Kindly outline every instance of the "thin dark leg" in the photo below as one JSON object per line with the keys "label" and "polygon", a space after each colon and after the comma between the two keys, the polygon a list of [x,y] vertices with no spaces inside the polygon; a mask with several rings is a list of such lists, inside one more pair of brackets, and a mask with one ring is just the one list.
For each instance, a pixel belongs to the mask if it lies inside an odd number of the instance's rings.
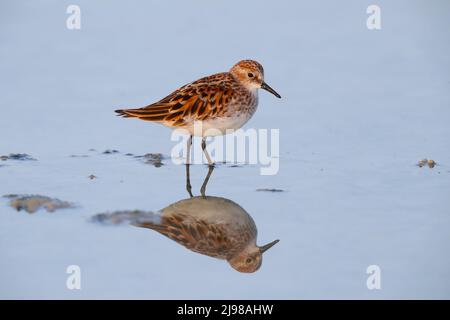
{"label": "thin dark leg", "polygon": [[190,180],[190,165],[188,164],[186,164],[186,189],[191,198],[193,197],[192,190],[192,188]]}
{"label": "thin dark leg", "polygon": [[204,137],[203,136],[201,146],[204,153],[207,159],[209,166],[214,166],[214,164],[209,155],[206,149],[206,138]]}
{"label": "thin dark leg", "polygon": [[190,153],[192,142],[192,137],[193,137],[191,134],[187,141],[187,145],[186,160],[186,165],[189,165],[190,163]]}
{"label": "thin dark leg", "polygon": [[206,187],[209,181],[210,177],[211,176],[214,169],[214,166],[209,166],[207,176],[206,176],[204,181],[201,187],[200,191],[203,198],[206,198],[206,193],[205,195],[206,189]]}

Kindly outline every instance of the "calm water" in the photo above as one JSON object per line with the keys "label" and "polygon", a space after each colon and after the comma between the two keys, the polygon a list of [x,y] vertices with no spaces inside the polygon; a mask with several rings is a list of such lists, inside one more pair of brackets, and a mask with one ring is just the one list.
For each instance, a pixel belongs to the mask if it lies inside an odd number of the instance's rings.
{"label": "calm water", "polygon": [[[448,36],[450,4],[439,0],[431,7],[424,1],[377,1],[382,10],[382,30],[368,31],[365,24],[367,4],[352,0],[343,5],[328,1],[293,3],[217,1],[213,4],[143,2],[133,6],[117,1],[78,1],[82,11],[82,30],[70,31],[65,26],[67,2],[53,1],[38,3],[11,1],[1,3],[0,21],[0,154],[29,153],[37,161],[0,161],[0,194],[39,194],[73,202],[78,206],[49,213],[42,209],[32,214],[10,208],[6,198],[0,198],[0,298],[439,298],[450,298],[449,226],[450,158],[450,60]],[[219,165],[211,175],[206,195],[230,199],[252,216],[258,230],[258,245],[280,238],[280,242],[264,254],[261,270],[251,274],[236,273],[226,262],[193,252],[154,231],[127,225],[107,226],[89,221],[95,214],[123,210],[157,211],[187,197],[185,167],[167,160],[158,168],[132,156],[151,152],[169,155],[174,144],[167,128],[145,122],[115,117],[114,108],[143,106],[162,97],[179,86],[207,74],[226,70],[241,58],[253,58],[264,64],[266,81],[282,95],[282,101],[261,91],[259,110],[245,128],[280,129],[280,169],[277,175],[261,176],[258,165]],[[81,290],[66,289],[66,267],[75,264],[81,267]],[[381,290],[366,289],[366,267],[377,264],[381,269]],[[191,169],[192,192],[197,196],[208,170],[206,166],[194,165]],[[434,159],[438,165],[433,169],[415,166],[421,158]],[[264,188],[280,189],[284,192],[262,192]],[[115,149],[120,152],[104,155],[105,149]]]}

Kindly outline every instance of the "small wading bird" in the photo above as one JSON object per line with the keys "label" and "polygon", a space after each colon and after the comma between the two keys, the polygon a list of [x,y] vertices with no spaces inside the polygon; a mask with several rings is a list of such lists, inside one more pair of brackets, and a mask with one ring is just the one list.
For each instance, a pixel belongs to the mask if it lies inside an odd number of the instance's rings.
{"label": "small wading bird", "polygon": [[142,222],[134,225],[154,230],[195,252],[217,258],[227,260],[232,267],[239,272],[250,273],[257,271],[261,266],[263,253],[276,244],[278,239],[263,246],[256,245],[257,230],[254,221],[244,209],[234,202],[225,198],[210,196],[205,197],[199,196],[177,202],[162,210],[160,223],[148,222]]}
{"label": "small wading bird", "polygon": [[[213,170],[211,165],[201,188],[202,196],[193,197],[189,187],[188,191],[191,197],[177,202],[161,210],[159,219],[150,219],[133,224],[137,226],[154,230],[195,252],[217,258],[227,260],[232,267],[239,272],[250,273],[257,271],[261,266],[263,253],[280,241],[276,240],[262,246],[256,245],[257,235],[257,227],[251,216],[238,204],[226,198],[210,196],[205,195],[206,185]],[[188,166],[186,166],[187,174],[187,185],[190,186]]]}
{"label": "small wading bird", "polygon": [[116,225],[128,223],[134,226],[154,230],[188,249],[194,252],[216,258],[226,260],[236,271],[248,273],[257,271],[261,266],[264,253],[280,240],[276,240],[262,246],[257,246],[257,228],[253,219],[240,205],[229,199],[213,196],[206,196],[206,187],[214,167],[210,166],[206,177],[201,188],[201,196],[194,197],[191,191],[189,172],[189,166],[186,166],[186,184],[190,198],[178,201],[156,212],[151,211],[133,210],[118,211],[98,214],[93,216],[92,221],[110,225]]}
{"label": "small wading bird", "polygon": [[[193,136],[202,136],[201,146],[209,165],[214,165],[206,149],[206,137],[225,134],[242,127],[255,113],[258,103],[258,89],[264,89],[281,99],[279,94],[264,82],[264,71],[262,65],[252,60],[242,60],[233,66],[229,71],[208,76],[183,86],[161,100],[142,108],[114,110],[119,115],[125,117],[132,117],[159,123],[174,129],[186,129],[190,135],[187,143],[186,164],[190,163],[190,151]],[[201,122],[201,130],[194,130],[194,123]]]}

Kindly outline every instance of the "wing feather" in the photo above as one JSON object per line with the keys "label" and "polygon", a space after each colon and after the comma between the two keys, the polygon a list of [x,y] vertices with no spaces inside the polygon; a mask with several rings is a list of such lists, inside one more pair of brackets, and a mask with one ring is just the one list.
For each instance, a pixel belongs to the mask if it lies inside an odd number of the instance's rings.
{"label": "wing feather", "polygon": [[236,244],[234,240],[229,238],[224,230],[220,226],[209,224],[203,220],[184,215],[185,214],[173,214],[169,217],[163,217],[160,223],[147,222],[136,224],[136,226],[152,229],[175,241],[190,250],[200,253],[219,258],[226,259],[232,251],[236,250]]}
{"label": "wing feather", "polygon": [[217,114],[218,111],[223,102],[228,102],[229,96],[225,101],[224,96],[232,94],[231,86],[234,81],[232,77],[229,73],[221,73],[200,79],[192,83],[185,85],[159,101],[142,108],[132,109],[121,109],[116,111],[120,116],[127,117],[135,117],[147,121],[164,122],[168,122],[176,126],[182,126],[188,120],[193,121],[206,119],[209,116]]}

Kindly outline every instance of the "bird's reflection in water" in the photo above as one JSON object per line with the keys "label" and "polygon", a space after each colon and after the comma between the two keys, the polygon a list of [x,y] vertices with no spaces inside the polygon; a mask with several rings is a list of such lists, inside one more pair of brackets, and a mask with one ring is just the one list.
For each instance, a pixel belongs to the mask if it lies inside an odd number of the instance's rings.
{"label": "bird's reflection in water", "polygon": [[135,222],[134,225],[154,230],[164,235],[191,250],[198,253],[225,260],[237,271],[250,273],[258,270],[261,266],[263,253],[277,243],[279,239],[260,247],[256,244],[257,236],[257,230],[254,220],[243,208],[236,203],[226,198],[205,195],[207,184],[214,168],[211,166],[201,188],[201,196],[193,196],[190,182],[189,165],[186,165],[186,185],[190,198],[173,203],[160,211],[161,218],[154,220]]}

